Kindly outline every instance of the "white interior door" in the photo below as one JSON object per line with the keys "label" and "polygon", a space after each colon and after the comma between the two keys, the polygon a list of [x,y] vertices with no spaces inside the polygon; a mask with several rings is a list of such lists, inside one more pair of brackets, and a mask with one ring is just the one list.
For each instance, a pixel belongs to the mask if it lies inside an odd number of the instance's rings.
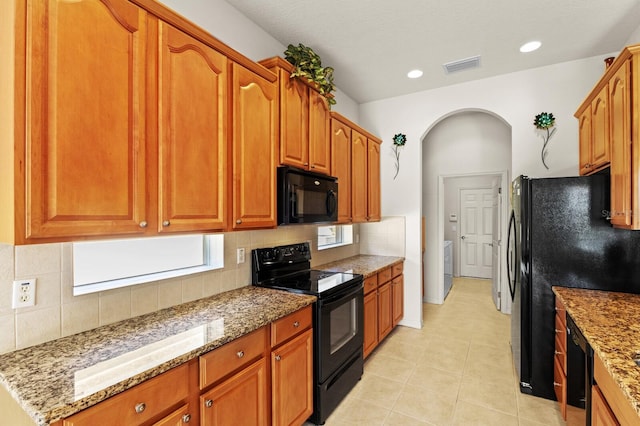
{"label": "white interior door", "polygon": [[493,183],[492,190],[492,247],[492,295],[496,309],[501,310],[501,294],[500,290],[501,280],[500,268],[501,264],[500,262],[501,234],[501,229],[500,225],[501,221],[502,201],[500,183],[500,179],[495,179]]}
{"label": "white interior door", "polygon": [[493,251],[491,246],[493,237],[493,194],[491,188],[481,188],[479,189],[461,189],[460,196],[461,221],[460,232],[460,274],[463,276],[481,278],[492,278],[492,262]]}

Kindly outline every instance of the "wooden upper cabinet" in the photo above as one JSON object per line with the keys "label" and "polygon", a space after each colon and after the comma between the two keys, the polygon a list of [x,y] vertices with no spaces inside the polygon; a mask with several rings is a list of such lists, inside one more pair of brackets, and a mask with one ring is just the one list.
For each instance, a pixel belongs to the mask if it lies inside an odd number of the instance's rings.
{"label": "wooden upper cabinet", "polygon": [[280,136],[280,148],[279,163],[323,174],[330,174],[330,112],[328,102],[316,89],[314,84],[302,79],[290,77],[294,69],[292,64],[280,57],[272,57],[259,62],[277,74],[279,82]]}
{"label": "wooden upper cabinet", "polygon": [[591,111],[592,115],[591,119],[592,127],[592,165],[593,169],[598,169],[608,164],[610,160],[610,152],[609,117],[609,100],[608,85],[606,85],[599,93],[592,103]]}
{"label": "wooden upper cabinet", "polygon": [[170,25],[160,22],[159,35],[161,45],[159,63],[161,79],[159,86],[159,205],[158,227],[161,232],[180,231],[200,231],[223,230],[227,227],[227,218],[225,193],[227,186],[227,60],[225,56]]}
{"label": "wooden upper cabinet", "polygon": [[352,180],[351,184],[352,206],[352,221],[357,223],[360,222],[366,222],[367,218],[367,196],[368,192],[367,177],[367,154],[368,150],[367,143],[367,138],[352,128],[351,147],[351,176]]}
{"label": "wooden upper cabinet", "polygon": [[332,175],[338,179],[338,223],[347,223],[351,222],[351,128],[335,118],[331,118],[331,165]]}
{"label": "wooden upper cabinet", "polygon": [[367,141],[368,152],[367,159],[367,192],[367,221],[381,221],[381,200],[380,155],[380,144],[377,140],[369,139]]}
{"label": "wooden upper cabinet", "polygon": [[232,127],[233,137],[233,213],[232,217],[234,229],[276,227],[276,153],[278,113],[277,104],[278,92],[276,83],[269,81],[238,64],[233,63],[232,73],[233,107]]}
{"label": "wooden upper cabinet", "polygon": [[331,157],[330,128],[330,114],[329,105],[325,98],[318,92],[309,88],[309,162],[311,171],[331,175]]}
{"label": "wooden upper cabinet", "polygon": [[610,170],[611,186],[610,199],[611,203],[610,210],[611,223],[615,226],[628,227],[632,225],[632,213],[631,201],[632,193],[631,150],[632,146],[631,135],[630,73],[631,67],[631,61],[626,61],[614,75],[609,82],[609,95],[611,150],[611,165]]}
{"label": "wooden upper cabinet", "polygon": [[591,152],[592,148],[591,139],[591,107],[589,104],[578,118],[579,132],[579,169],[580,175],[588,175],[591,171]]}
{"label": "wooden upper cabinet", "polygon": [[305,83],[298,79],[290,79],[290,72],[283,69],[278,70],[280,86],[280,163],[289,165],[303,169],[309,169],[309,118],[308,120],[309,108],[308,88]]}
{"label": "wooden upper cabinet", "polygon": [[146,12],[126,0],[97,0],[61,1],[29,0],[27,5],[28,63],[26,79],[26,154],[26,239],[86,236],[104,234],[144,234],[148,220],[145,196],[147,168],[145,130]]}

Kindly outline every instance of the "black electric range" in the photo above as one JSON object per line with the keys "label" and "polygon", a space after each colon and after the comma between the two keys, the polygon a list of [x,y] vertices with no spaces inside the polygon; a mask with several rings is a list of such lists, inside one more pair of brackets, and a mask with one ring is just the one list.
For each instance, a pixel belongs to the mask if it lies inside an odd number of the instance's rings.
{"label": "black electric range", "polygon": [[316,270],[310,268],[311,251],[307,242],[274,247],[256,249],[252,251],[252,281],[255,286],[267,287],[291,292],[315,295],[318,299],[313,308],[314,410],[309,420],[316,424],[323,424],[331,413],[361,378],[363,371],[363,337],[364,307],[363,278],[362,274]]}

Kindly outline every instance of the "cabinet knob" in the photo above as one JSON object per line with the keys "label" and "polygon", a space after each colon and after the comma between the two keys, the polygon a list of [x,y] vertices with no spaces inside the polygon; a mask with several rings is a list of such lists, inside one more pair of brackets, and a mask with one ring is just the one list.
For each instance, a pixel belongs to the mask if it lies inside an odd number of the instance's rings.
{"label": "cabinet knob", "polygon": [[562,386],[561,384],[554,381],[553,384],[554,387],[562,387]]}
{"label": "cabinet knob", "polygon": [[242,222],[242,220],[241,219],[237,219],[236,222],[236,224],[241,224]]}
{"label": "cabinet knob", "polygon": [[205,402],[205,406],[208,408],[212,407],[213,405],[213,401],[211,399],[207,399]]}
{"label": "cabinet knob", "polygon": [[563,353],[559,351],[555,350],[554,349],[554,354],[557,355],[562,355]]}
{"label": "cabinet knob", "polygon": [[300,323],[297,321],[295,321],[293,325],[295,328],[299,327]]}
{"label": "cabinet knob", "polygon": [[139,413],[143,413],[145,411],[146,407],[145,403],[138,403],[137,405],[136,403],[135,409],[136,413],[141,414]]}
{"label": "cabinet knob", "polygon": [[191,415],[190,414],[187,414],[183,415],[182,419],[183,423],[189,423],[191,419]]}
{"label": "cabinet knob", "polygon": [[563,331],[564,330],[554,329],[555,333],[562,333]]}
{"label": "cabinet knob", "polygon": [[305,161],[304,166],[308,166],[309,164],[310,163],[306,162]]}
{"label": "cabinet knob", "polygon": [[312,165],[309,167],[314,168],[315,168],[315,165]]}
{"label": "cabinet knob", "polygon": [[281,356],[280,355],[276,355],[275,358],[276,361],[280,361],[281,360]]}
{"label": "cabinet knob", "polygon": [[171,222],[168,220],[166,220],[162,222],[162,225],[166,227],[166,226],[170,226]]}
{"label": "cabinet knob", "polygon": [[139,224],[140,227],[142,228],[146,228],[148,225],[147,221],[141,221]]}
{"label": "cabinet knob", "polygon": [[239,358],[243,358],[244,354],[244,352],[242,351],[238,351],[237,353],[237,357]]}

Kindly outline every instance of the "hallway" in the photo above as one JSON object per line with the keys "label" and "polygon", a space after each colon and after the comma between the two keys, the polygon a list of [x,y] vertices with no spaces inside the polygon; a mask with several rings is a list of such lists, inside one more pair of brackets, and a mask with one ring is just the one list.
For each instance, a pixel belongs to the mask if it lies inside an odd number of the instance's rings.
{"label": "hallway", "polygon": [[420,330],[400,326],[366,359],[363,378],[326,422],[326,426],[351,425],[492,425],[509,426],[564,425],[556,402],[521,394],[518,388],[510,351],[510,317],[497,311],[491,299],[491,281],[455,277],[452,290],[443,305],[423,304],[424,328]]}

